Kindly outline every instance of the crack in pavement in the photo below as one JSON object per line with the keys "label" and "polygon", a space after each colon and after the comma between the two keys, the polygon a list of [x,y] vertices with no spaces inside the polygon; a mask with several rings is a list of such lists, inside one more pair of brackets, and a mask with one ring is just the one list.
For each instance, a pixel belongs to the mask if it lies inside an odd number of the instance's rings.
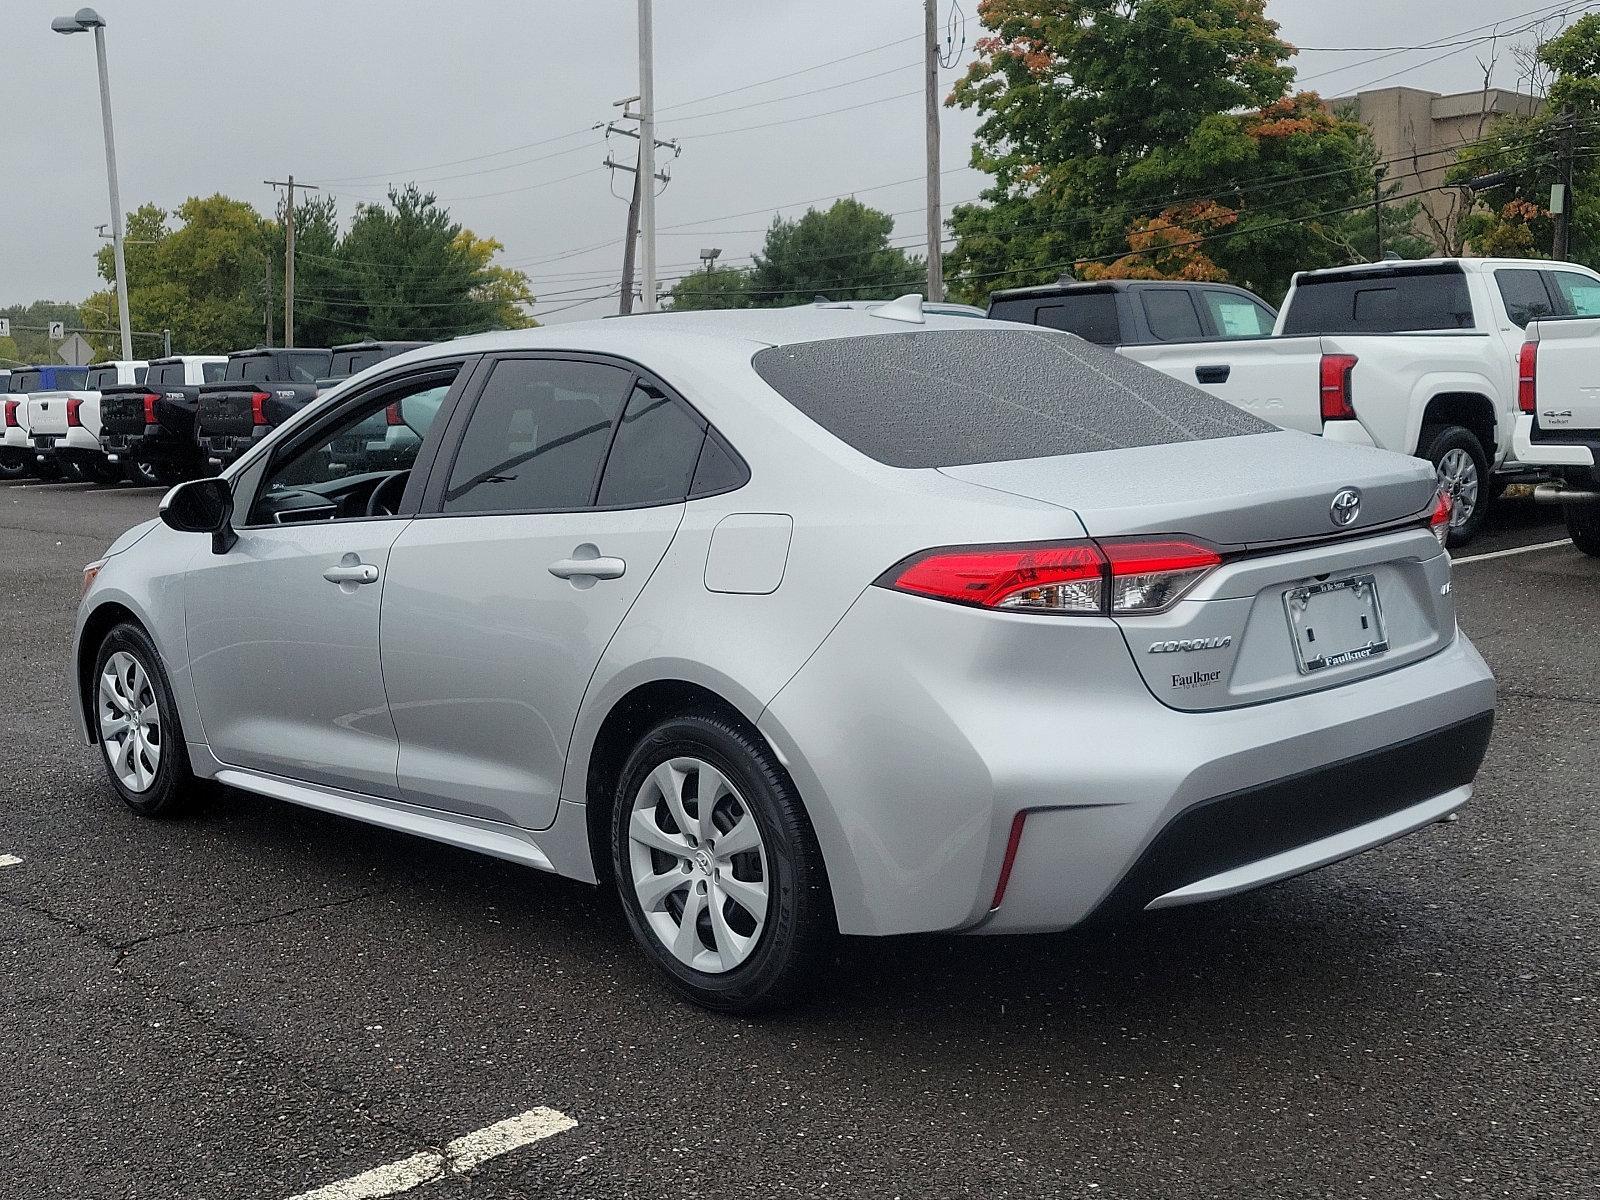
{"label": "crack in pavement", "polygon": [[1506,697],[1534,699],[1591,706],[1600,705],[1600,699],[1585,697],[1567,696],[1541,692],[1526,689],[1502,688],[1499,694]]}

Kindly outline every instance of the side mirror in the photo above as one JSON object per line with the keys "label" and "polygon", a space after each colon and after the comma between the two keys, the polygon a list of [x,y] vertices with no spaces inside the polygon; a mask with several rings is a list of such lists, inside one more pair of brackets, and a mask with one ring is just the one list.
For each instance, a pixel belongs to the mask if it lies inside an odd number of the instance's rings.
{"label": "side mirror", "polygon": [[232,529],[233,495],[230,484],[219,476],[194,480],[177,485],[161,500],[158,511],[161,520],[170,527],[181,532],[208,533],[212,535],[212,553],[225,554],[237,541],[237,536]]}

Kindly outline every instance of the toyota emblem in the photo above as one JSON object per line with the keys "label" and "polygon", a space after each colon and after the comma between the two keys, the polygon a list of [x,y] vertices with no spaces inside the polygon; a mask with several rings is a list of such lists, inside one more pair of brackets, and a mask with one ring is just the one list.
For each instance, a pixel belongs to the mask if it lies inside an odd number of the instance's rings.
{"label": "toyota emblem", "polygon": [[1341,527],[1348,527],[1358,519],[1361,502],[1361,492],[1354,488],[1345,488],[1336,493],[1330,502],[1329,515],[1334,525]]}

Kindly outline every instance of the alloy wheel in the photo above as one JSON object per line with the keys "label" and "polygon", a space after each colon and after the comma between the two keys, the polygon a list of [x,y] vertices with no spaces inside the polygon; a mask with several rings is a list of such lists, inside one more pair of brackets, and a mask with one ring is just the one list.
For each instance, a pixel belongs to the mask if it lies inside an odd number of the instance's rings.
{"label": "alloy wheel", "polygon": [[1442,455],[1437,467],[1438,482],[1451,496],[1454,503],[1451,518],[1451,529],[1459,529],[1470,521],[1478,503],[1480,484],[1478,468],[1470,453],[1466,449],[1454,448]]}
{"label": "alloy wheel", "polygon": [[113,772],[124,787],[134,793],[144,793],[154,783],[160,764],[162,749],[162,722],[153,684],[148,672],[129,652],[118,650],[107,659],[99,681],[97,706],[100,736]]}
{"label": "alloy wheel", "polygon": [[770,875],[764,841],[752,811],[729,780],[711,764],[693,757],[675,757],[660,764],[643,783],[634,801],[628,823],[629,863],[635,895],[648,925],[680,963],[704,973],[723,973],[738,967],[754,952],[767,921]]}

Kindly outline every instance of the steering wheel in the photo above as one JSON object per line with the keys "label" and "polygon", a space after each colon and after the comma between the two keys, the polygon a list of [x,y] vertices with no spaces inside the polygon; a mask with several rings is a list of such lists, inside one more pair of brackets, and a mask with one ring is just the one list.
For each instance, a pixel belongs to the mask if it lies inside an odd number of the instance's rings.
{"label": "steering wheel", "polygon": [[396,471],[377,484],[369,495],[365,510],[367,516],[372,517],[396,515],[402,498],[409,473],[405,471]]}

